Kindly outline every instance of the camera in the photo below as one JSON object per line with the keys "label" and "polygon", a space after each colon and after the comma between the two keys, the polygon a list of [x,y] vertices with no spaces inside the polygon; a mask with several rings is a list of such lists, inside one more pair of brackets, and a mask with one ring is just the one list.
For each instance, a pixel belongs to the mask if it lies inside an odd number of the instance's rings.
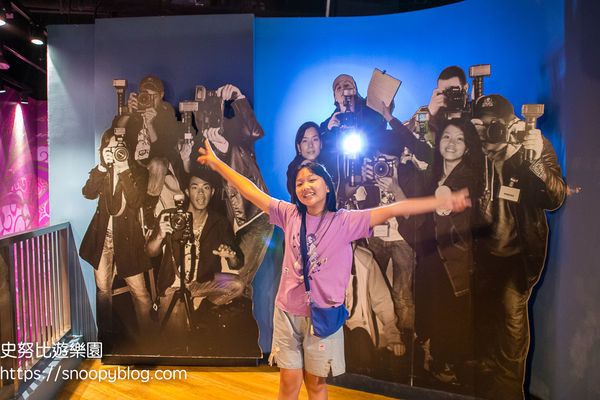
{"label": "camera", "polygon": [[156,94],[152,94],[147,92],[140,92],[137,97],[138,102],[137,109],[138,112],[144,112],[148,109],[154,107],[155,98]]}
{"label": "camera", "polygon": [[174,195],[175,208],[173,209],[165,210],[162,215],[162,221],[168,221],[173,229],[172,237],[177,240],[186,241],[193,241],[193,218],[192,213],[184,210],[184,195]]}
{"label": "camera", "polygon": [[114,160],[120,162],[124,162],[128,160],[129,156],[129,152],[124,142],[125,128],[121,128],[117,127],[118,128],[114,128],[114,133],[117,143],[116,145],[109,148],[112,153]]}
{"label": "camera", "polygon": [[459,86],[452,86],[442,91],[443,96],[444,95],[446,102],[446,112],[460,112],[465,109],[466,93],[464,89]]}
{"label": "camera", "polygon": [[374,176],[379,177],[389,177],[393,176],[394,161],[383,156],[380,156],[370,162],[364,163],[372,166],[373,170]]}
{"label": "camera", "polygon": [[373,179],[364,179],[362,183],[365,185],[374,185],[378,176],[379,178],[386,177],[392,177],[394,174],[394,164],[395,164],[393,159],[389,159],[384,156],[374,157],[370,162],[365,160],[364,165],[371,165],[373,172]]}
{"label": "camera", "polygon": [[336,117],[340,122],[340,127],[343,128],[351,128],[356,126],[357,124],[357,120],[355,112],[351,112],[347,112],[341,113],[336,116]]}
{"label": "camera", "polygon": [[202,131],[209,128],[221,128],[222,126],[223,111],[222,106],[222,98],[218,96],[217,91],[211,90],[207,90],[203,85],[197,85],[195,92],[195,100],[198,104],[198,108],[196,112],[196,124],[199,131]]}
{"label": "camera", "polygon": [[501,119],[492,119],[487,127],[484,132],[485,138],[485,142],[492,144],[501,143],[520,143],[523,141],[527,131],[522,130],[518,131],[510,131],[510,127]]}

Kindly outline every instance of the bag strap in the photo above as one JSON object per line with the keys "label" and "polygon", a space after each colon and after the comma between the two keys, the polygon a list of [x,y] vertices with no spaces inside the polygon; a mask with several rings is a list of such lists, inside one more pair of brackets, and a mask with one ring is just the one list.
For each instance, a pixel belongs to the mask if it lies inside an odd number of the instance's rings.
{"label": "bag strap", "polygon": [[306,237],[306,230],[307,232],[306,223],[306,210],[302,210],[301,213],[300,241],[300,248],[301,256],[303,267],[303,272],[305,289],[308,293],[310,290],[308,271],[308,253]]}

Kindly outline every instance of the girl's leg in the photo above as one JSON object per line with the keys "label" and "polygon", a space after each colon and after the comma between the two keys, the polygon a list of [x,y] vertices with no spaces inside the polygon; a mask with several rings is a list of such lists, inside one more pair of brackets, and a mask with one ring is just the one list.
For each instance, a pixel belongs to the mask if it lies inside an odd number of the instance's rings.
{"label": "girl's leg", "polygon": [[328,397],[328,390],[326,381],[326,377],[321,377],[313,375],[305,371],[304,380],[307,389],[308,395],[309,400],[326,400]]}
{"label": "girl's leg", "polygon": [[280,368],[280,380],[279,393],[278,400],[297,400],[298,398],[303,378],[303,368],[293,369]]}

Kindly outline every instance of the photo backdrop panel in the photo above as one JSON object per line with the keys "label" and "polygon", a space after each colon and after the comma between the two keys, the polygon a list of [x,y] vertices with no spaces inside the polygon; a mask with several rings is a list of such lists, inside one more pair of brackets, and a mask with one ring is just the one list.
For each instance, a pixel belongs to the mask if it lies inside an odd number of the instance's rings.
{"label": "photo backdrop panel", "polygon": [[[564,72],[564,56],[563,5],[559,0],[546,3],[512,1],[501,5],[468,1],[441,8],[397,15],[358,18],[260,19],[256,20],[256,64],[255,83],[257,91],[256,109],[258,117],[265,129],[274,133],[273,142],[262,142],[258,151],[266,156],[259,160],[281,172],[294,157],[294,137],[299,126],[306,121],[322,122],[334,111],[332,82],[340,73],[354,76],[360,95],[365,96],[373,68],[378,68],[403,81],[395,100],[396,108],[393,114],[401,121],[406,121],[422,106],[428,104],[439,73],[447,66],[458,65],[466,71],[470,65],[491,63],[491,76],[484,79],[484,94],[500,93],[513,104],[516,116],[521,117],[521,105],[525,103],[545,103],[545,112],[536,125],[552,143],[561,161],[565,158],[559,126],[558,113],[562,92],[561,77]],[[428,382],[421,379],[417,384],[444,390],[472,393],[472,387],[456,387],[447,374]],[[272,175],[266,179],[274,197],[288,198],[285,180],[279,175]],[[347,361],[367,364],[381,357],[381,353],[372,352],[369,356],[359,353],[347,355]],[[425,369],[426,347],[420,346],[420,354],[415,353],[414,367]],[[383,378],[397,382],[406,380],[408,375]],[[365,366],[366,374],[374,377],[378,373]],[[536,43],[525,50],[526,43]]]}
{"label": "photo backdrop panel", "polygon": [[[82,113],[92,119],[92,127],[81,124],[73,135],[90,138],[95,145],[83,170],[93,171],[83,193],[93,199],[89,189],[97,179],[98,148],[106,146],[101,140],[103,133],[116,127],[112,122],[117,110],[117,96],[112,84],[114,79],[127,79],[126,100],[131,92],[140,93],[140,80],[150,73],[161,79],[164,90],[164,102],[159,106],[170,114],[171,124],[162,128],[172,137],[171,144],[177,141],[183,130],[171,108],[177,110],[180,101],[194,99],[196,85],[203,85],[210,91],[231,83],[249,100],[244,100],[246,107],[250,108],[253,95],[253,52],[252,15],[236,15],[102,20],[95,25],[91,37],[95,38],[91,66],[87,63],[70,76],[64,76],[62,70],[57,68],[53,79],[62,94],[84,98],[91,107]],[[182,302],[178,302],[164,329],[162,343],[173,344],[159,349],[153,348],[147,325],[163,320],[170,303],[171,296],[163,300],[159,308],[150,281],[154,279],[146,271],[141,281],[144,286],[140,289],[131,273],[140,271],[124,271],[108,291],[111,295],[112,315],[110,330],[102,329],[107,319],[98,317],[102,339],[107,341],[107,351],[114,356],[146,355],[204,357],[255,358],[261,356],[258,344],[258,326],[252,315],[251,286],[252,277],[262,258],[264,241],[257,241],[257,252],[243,240],[253,232],[247,225],[238,231],[241,237],[232,238],[231,246],[239,246],[238,253],[246,253],[247,264],[237,266],[243,270],[244,282],[238,285],[243,289],[243,300],[223,307],[210,307],[206,300],[198,307],[197,301],[192,305],[195,323],[191,324],[192,332],[186,332],[186,312]],[[128,202],[137,206],[125,220],[137,221],[136,226],[129,226],[130,235],[112,238],[113,249],[123,249],[123,241],[137,237],[143,222],[137,217],[143,206],[146,185],[136,195],[142,199],[141,204],[129,195]],[[56,60],[76,58],[71,52],[79,44],[75,38],[71,44],[65,39]],[[138,182],[148,181],[148,172],[134,162],[129,164],[133,179]],[[93,219],[89,232],[102,236],[91,242],[109,243]],[[135,240],[130,252],[141,255],[138,259],[147,261],[139,240]],[[83,225],[81,236],[95,213],[91,212],[73,223]],[[82,253],[96,265],[96,249],[90,252],[89,239]],[[146,294],[139,296],[146,291],[158,312],[151,314],[154,322],[148,321],[147,314],[150,310]],[[70,195],[79,197],[86,177],[78,183],[77,192],[70,191]],[[254,332],[243,339],[233,337],[233,332]],[[96,215],[101,216],[106,206],[101,198]],[[228,329],[209,329],[217,320]],[[66,108],[57,109],[56,115],[65,118]],[[153,272],[158,272],[159,260],[154,260]],[[211,215],[226,214],[227,210],[223,208]],[[86,74],[94,78],[77,83]],[[222,190],[218,189],[215,196],[222,196]],[[266,229],[260,224],[260,234]],[[231,141],[235,133],[228,133]],[[94,87],[85,84],[94,81]],[[164,117],[156,117],[164,123]],[[132,158],[135,149],[130,148]],[[180,182],[183,191],[185,182]],[[86,201],[89,205],[97,201]]]}

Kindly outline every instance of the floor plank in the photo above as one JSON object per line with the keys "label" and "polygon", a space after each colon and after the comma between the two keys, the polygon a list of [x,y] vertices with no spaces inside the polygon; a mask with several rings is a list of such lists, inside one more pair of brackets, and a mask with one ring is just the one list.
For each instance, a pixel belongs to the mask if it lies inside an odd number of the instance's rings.
{"label": "floor plank", "polygon": [[[83,380],[68,380],[55,398],[60,400],[75,399],[104,400],[116,398],[121,399],[142,399],[146,400],[159,399],[189,400],[191,396],[205,400],[277,399],[279,376],[278,369],[273,367],[183,367],[179,366],[137,367],[130,366],[130,379],[118,379],[114,382],[99,382],[90,378]],[[329,400],[351,400],[364,399],[383,400],[392,398],[329,385]],[[103,373],[115,377],[121,367],[121,376],[125,377],[127,366],[104,365],[98,360],[86,360],[80,365],[80,370],[85,370],[89,376],[96,376]],[[157,370],[159,375],[176,373],[179,369],[187,371],[187,379],[158,380],[153,378],[145,382],[131,378],[135,373],[143,377],[153,377]],[[306,391],[303,385],[299,399],[308,400]]]}

